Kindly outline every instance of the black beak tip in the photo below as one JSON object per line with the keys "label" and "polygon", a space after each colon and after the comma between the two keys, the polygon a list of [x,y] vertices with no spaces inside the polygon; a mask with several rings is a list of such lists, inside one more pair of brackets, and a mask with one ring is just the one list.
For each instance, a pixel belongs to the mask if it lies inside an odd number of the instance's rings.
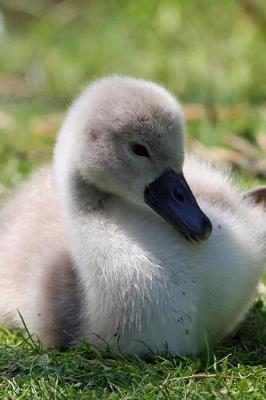
{"label": "black beak tip", "polygon": [[202,222],[201,230],[201,234],[199,236],[199,240],[204,241],[206,241],[208,239],[212,232],[212,225],[208,217],[205,215]]}
{"label": "black beak tip", "polygon": [[199,243],[207,240],[210,236],[212,232],[212,225],[210,221],[207,216],[203,214],[200,222],[197,227],[186,227],[188,228],[182,230],[181,233],[183,234],[187,241],[192,242],[199,242]]}

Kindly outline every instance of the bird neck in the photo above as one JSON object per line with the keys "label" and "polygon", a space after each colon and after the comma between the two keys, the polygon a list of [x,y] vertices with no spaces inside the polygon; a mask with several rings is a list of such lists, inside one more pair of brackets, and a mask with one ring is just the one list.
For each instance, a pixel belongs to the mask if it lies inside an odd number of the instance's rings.
{"label": "bird neck", "polygon": [[111,195],[106,193],[98,188],[97,188],[95,184],[87,182],[78,171],[76,171],[70,175],[68,185],[70,203],[74,211],[83,214],[85,214],[103,210],[106,203],[109,199]]}

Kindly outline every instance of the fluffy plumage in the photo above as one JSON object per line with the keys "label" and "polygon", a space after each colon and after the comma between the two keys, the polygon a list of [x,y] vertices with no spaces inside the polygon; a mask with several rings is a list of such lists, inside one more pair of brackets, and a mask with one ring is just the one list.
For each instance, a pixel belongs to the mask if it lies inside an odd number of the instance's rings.
{"label": "fluffy plumage", "polygon": [[[21,326],[17,308],[23,316],[30,331],[34,333],[47,345],[61,345],[74,344],[84,339],[96,344],[106,343],[127,353],[162,352],[166,350],[173,354],[192,354],[204,349],[206,339],[215,342],[233,330],[243,318],[254,300],[266,255],[266,238],[265,209],[253,200],[254,196],[250,194],[244,198],[226,174],[191,156],[186,156],[184,167],[184,127],[180,106],[166,90],[155,84],[131,78],[111,77],[96,82],[87,88],[72,105],[61,130],[56,143],[54,169],[46,168],[35,174],[9,201],[3,208],[0,215],[0,322],[11,326]],[[145,187],[163,173],[169,167],[179,172],[183,169],[188,182],[201,208],[212,222],[213,232],[207,241],[200,243],[190,243],[145,204],[143,194]],[[140,143],[149,149],[150,159],[133,155],[130,143]]]}

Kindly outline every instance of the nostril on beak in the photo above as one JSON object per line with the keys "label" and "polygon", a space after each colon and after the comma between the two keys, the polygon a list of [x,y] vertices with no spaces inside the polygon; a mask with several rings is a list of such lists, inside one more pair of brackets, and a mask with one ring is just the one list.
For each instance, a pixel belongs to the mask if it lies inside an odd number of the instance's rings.
{"label": "nostril on beak", "polygon": [[184,202],[185,198],[184,200],[184,197],[180,192],[174,191],[174,196],[176,200],[180,203]]}

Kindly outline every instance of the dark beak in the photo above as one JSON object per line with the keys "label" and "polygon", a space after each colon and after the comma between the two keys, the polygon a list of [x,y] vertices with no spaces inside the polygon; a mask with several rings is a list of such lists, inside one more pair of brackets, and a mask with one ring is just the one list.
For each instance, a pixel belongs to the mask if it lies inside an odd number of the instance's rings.
{"label": "dark beak", "polygon": [[203,241],[209,238],[212,231],[212,225],[209,219],[202,211],[198,205],[195,198],[186,181],[182,173],[177,173],[173,170],[168,169],[162,175],[146,187],[144,194],[145,202],[156,212],[184,236],[189,241]]}

